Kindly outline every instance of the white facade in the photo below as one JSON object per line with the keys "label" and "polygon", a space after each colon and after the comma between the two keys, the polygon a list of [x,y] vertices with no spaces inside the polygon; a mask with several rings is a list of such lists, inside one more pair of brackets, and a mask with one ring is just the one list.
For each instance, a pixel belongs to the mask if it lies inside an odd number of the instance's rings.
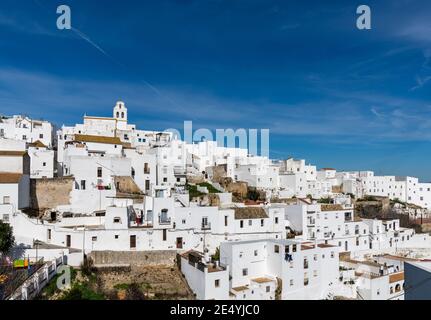
{"label": "white facade", "polygon": [[12,117],[4,117],[0,118],[0,137],[11,139],[24,141],[28,143],[33,143],[37,141],[41,141],[44,144],[49,147],[53,147],[53,128],[52,124],[46,121],[38,120],[34,120],[24,116],[16,115]]}
{"label": "white facade", "polygon": [[220,255],[220,262],[222,266],[228,266],[231,274],[231,292],[238,299],[275,299],[275,292],[280,282],[282,287],[281,300],[300,299],[324,299],[329,292],[330,286],[338,281],[338,248],[330,245],[315,245],[307,242],[287,240],[253,240],[237,242],[226,242],[221,244]]}

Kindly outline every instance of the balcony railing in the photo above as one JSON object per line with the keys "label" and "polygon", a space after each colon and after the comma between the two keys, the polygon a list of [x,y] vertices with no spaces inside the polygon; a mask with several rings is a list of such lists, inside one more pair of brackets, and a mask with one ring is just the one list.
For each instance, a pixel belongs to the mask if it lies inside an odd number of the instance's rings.
{"label": "balcony railing", "polygon": [[171,223],[171,218],[169,217],[170,218],[159,217],[159,224],[164,225],[172,224]]}
{"label": "balcony railing", "polygon": [[211,230],[211,223],[209,222],[203,222],[201,226],[201,229],[204,230]]}

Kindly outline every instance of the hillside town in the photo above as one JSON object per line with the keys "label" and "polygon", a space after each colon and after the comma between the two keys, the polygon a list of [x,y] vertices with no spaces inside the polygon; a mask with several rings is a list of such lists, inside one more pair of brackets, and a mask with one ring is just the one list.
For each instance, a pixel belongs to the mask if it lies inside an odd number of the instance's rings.
{"label": "hillside town", "polygon": [[58,128],[49,122],[18,115],[0,117],[0,222],[12,228],[15,241],[10,251],[2,254],[2,265],[32,270],[12,287],[8,287],[8,273],[0,279],[0,299],[27,300],[36,298],[65,264],[78,270],[91,261],[95,270],[162,264],[175,268],[193,298],[203,300],[397,300],[427,298],[423,290],[416,290],[418,278],[431,277],[431,183],[421,182],[417,177],[379,176],[372,171],[338,171],[334,168],[319,168],[301,159],[272,160],[267,157],[250,154],[248,149],[224,147],[213,141],[184,142],[171,132],[144,130],[129,122],[127,105],[120,100],[106,115],[84,116],[82,123]]}

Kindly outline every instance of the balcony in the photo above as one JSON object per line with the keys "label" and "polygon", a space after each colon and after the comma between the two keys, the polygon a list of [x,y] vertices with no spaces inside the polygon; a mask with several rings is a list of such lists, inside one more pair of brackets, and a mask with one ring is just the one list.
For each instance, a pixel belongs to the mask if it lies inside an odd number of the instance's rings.
{"label": "balcony", "polygon": [[328,238],[332,237],[332,232],[325,232],[324,234],[324,238]]}
{"label": "balcony", "polygon": [[163,217],[159,216],[159,224],[162,225],[170,225],[171,223],[171,217]]}
{"label": "balcony", "polygon": [[315,219],[308,219],[307,222],[307,226],[315,226]]}
{"label": "balcony", "polygon": [[204,230],[211,230],[211,223],[209,222],[202,222],[201,229]]}

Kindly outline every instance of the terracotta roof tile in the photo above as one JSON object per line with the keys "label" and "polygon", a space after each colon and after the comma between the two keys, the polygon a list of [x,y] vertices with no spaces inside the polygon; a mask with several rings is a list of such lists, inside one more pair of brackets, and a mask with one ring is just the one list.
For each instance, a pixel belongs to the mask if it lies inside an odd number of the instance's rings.
{"label": "terracotta roof tile", "polygon": [[22,174],[18,173],[11,173],[3,172],[5,173],[0,172],[0,184],[14,184],[19,182],[22,176]]}

